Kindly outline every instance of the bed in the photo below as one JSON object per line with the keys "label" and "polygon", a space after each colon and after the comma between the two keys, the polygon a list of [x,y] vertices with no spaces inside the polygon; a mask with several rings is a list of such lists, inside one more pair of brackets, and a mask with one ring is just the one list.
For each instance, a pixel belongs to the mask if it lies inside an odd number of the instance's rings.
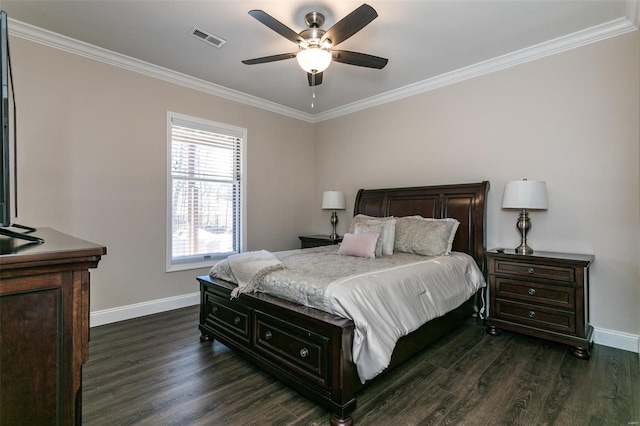
{"label": "bed", "polygon": [[[201,291],[200,318],[201,341],[205,342],[216,339],[267,372],[331,412],[333,425],[347,425],[352,423],[351,414],[356,406],[356,394],[371,381],[362,384],[353,360],[354,322],[349,319],[263,293],[244,293],[232,299],[231,295],[237,285],[224,280],[201,275],[198,279]],[[388,189],[358,190],[353,213],[377,217],[418,215],[429,218],[455,218],[460,222],[452,245],[453,251],[469,254],[484,273],[486,197],[490,185],[486,181],[477,183]],[[429,322],[397,341],[386,372],[415,354],[432,342],[453,330],[481,309],[482,289],[457,308]]]}

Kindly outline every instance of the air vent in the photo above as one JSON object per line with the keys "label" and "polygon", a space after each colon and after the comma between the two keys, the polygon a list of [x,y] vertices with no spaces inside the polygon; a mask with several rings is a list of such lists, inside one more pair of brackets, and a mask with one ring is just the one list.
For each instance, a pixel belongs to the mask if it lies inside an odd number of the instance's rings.
{"label": "air vent", "polygon": [[189,33],[196,38],[201,40],[218,48],[222,47],[226,42],[226,40],[202,30],[194,26]]}

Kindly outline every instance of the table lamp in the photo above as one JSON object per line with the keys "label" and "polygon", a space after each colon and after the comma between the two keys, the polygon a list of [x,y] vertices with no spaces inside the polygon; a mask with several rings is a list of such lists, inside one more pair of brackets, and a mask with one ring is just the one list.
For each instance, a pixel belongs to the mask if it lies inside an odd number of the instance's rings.
{"label": "table lamp", "polygon": [[529,254],[533,253],[533,249],[527,245],[526,236],[531,227],[531,222],[528,216],[527,209],[534,210],[532,209],[547,210],[546,182],[540,181],[530,181],[524,178],[523,180],[507,182],[504,189],[502,204],[502,208],[507,209],[520,209],[521,211],[516,226],[521,236],[521,245],[515,249],[515,252],[521,254]]}
{"label": "table lamp", "polygon": [[346,207],[345,197],[343,192],[339,191],[325,191],[323,194],[322,209],[327,210],[332,210],[332,213],[330,221],[333,227],[333,231],[329,238],[334,240],[340,237],[339,236],[336,231],[336,227],[338,222],[338,219],[336,210],[344,210]]}

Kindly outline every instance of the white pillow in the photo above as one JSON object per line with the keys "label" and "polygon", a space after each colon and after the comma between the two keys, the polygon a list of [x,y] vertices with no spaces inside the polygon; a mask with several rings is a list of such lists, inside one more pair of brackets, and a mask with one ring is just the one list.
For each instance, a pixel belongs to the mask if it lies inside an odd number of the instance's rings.
{"label": "white pillow", "polygon": [[369,258],[375,258],[375,249],[379,234],[364,234],[358,235],[347,233],[344,235],[337,254]]}
{"label": "white pillow", "polygon": [[396,235],[396,218],[392,216],[382,217],[368,216],[363,214],[355,215],[351,222],[348,233],[357,234],[356,229],[356,224],[361,223],[367,225],[374,225],[379,223],[383,223],[383,229],[380,236],[382,247],[382,255],[385,256],[393,253],[393,246]]}
{"label": "white pillow", "polygon": [[379,220],[373,220],[375,219],[368,220],[364,223],[359,222],[355,224],[355,234],[365,234],[378,233],[379,237],[376,248],[376,257],[393,254],[395,235],[396,219],[392,217],[391,219]]}
{"label": "white pillow", "polygon": [[350,225],[347,232],[353,234],[355,231],[355,225],[358,223],[365,223],[370,220],[375,220],[384,221],[396,219],[392,216],[384,217],[380,217],[370,216],[362,214],[358,214],[352,218]]}

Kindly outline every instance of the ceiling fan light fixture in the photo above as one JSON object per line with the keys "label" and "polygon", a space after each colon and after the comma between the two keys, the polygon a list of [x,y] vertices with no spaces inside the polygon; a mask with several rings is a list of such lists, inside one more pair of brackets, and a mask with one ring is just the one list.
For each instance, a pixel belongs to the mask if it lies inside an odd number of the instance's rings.
{"label": "ceiling fan light fixture", "polygon": [[327,69],[331,62],[332,56],[329,51],[316,47],[309,47],[298,52],[296,58],[300,67],[309,73],[313,74],[322,72]]}

